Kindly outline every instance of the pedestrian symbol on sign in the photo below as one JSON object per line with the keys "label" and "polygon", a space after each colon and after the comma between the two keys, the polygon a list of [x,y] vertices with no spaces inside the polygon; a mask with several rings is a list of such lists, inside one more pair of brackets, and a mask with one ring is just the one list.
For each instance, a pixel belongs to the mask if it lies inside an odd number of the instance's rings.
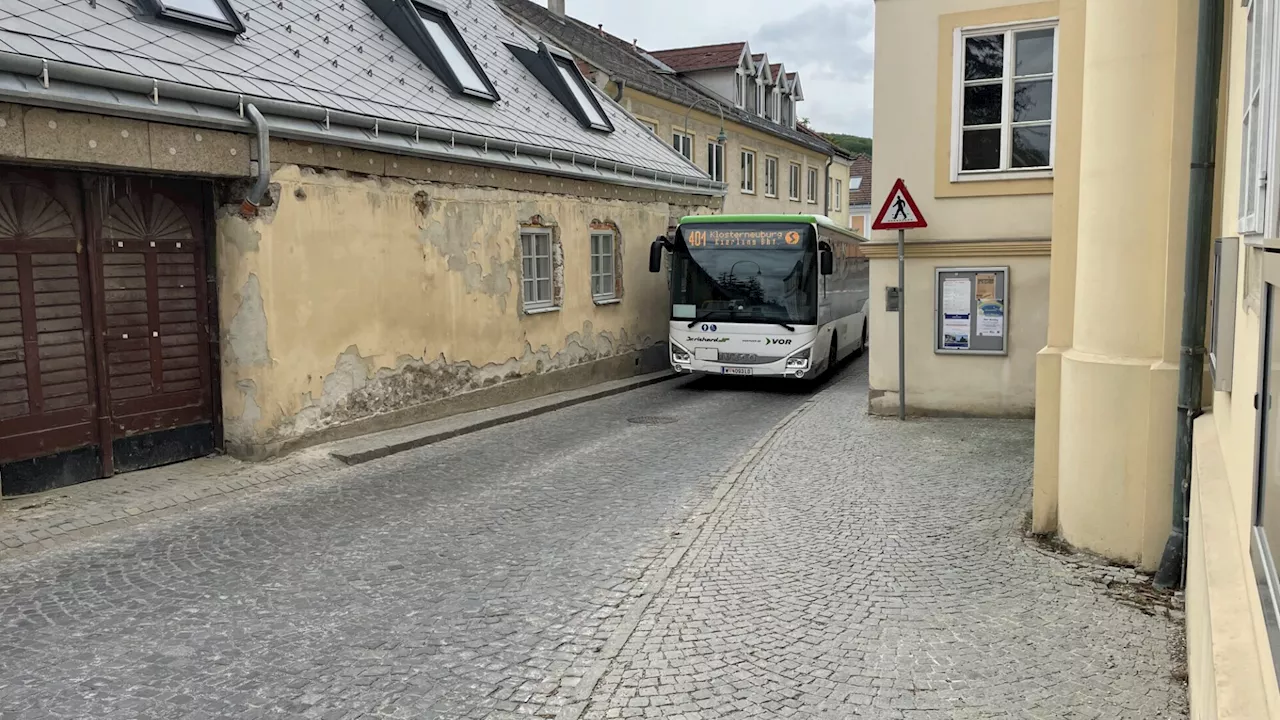
{"label": "pedestrian symbol on sign", "polygon": [[899,179],[894,184],[872,226],[874,230],[911,229],[926,227],[927,225],[918,207],[907,190],[903,181]]}

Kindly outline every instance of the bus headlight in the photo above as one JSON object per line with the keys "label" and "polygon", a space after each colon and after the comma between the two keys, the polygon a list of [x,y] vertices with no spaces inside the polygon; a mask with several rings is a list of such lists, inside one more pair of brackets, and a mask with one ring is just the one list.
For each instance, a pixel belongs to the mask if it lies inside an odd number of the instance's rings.
{"label": "bus headlight", "polygon": [[793,354],[786,359],[785,366],[788,369],[808,369],[810,362],[810,348],[806,348]]}
{"label": "bus headlight", "polygon": [[676,343],[672,342],[671,345],[671,360],[673,364],[687,364],[691,363],[691,354],[685,349]]}

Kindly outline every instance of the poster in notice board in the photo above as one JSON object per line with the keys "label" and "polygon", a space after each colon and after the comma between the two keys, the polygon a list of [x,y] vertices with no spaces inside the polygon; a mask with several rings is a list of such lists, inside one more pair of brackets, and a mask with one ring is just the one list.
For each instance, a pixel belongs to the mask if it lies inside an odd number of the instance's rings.
{"label": "poster in notice board", "polygon": [[982,267],[978,268],[936,268],[935,323],[935,353],[1006,355],[1007,349],[1008,267]]}

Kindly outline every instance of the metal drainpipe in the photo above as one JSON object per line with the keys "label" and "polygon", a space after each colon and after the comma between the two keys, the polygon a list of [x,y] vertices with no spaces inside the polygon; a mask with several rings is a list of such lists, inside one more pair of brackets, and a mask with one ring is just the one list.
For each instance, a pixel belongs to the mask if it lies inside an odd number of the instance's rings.
{"label": "metal drainpipe", "polygon": [[1190,492],[1193,428],[1194,419],[1202,414],[1201,405],[1205,349],[1209,257],[1211,248],[1215,158],[1224,19],[1223,0],[1200,0],[1199,10],[1188,212],[1186,236],[1179,386],[1173,479],[1172,526],[1154,583],[1164,589],[1182,586],[1184,582]]}
{"label": "metal drainpipe", "polygon": [[256,180],[242,203],[242,211],[247,215],[255,215],[269,186],[270,172],[269,130],[265,119],[254,104],[250,103],[245,106],[246,113],[255,125],[257,137],[258,159],[258,172]]}
{"label": "metal drainpipe", "polygon": [[831,187],[830,168],[834,162],[834,158],[829,156],[825,169],[826,176],[824,185],[825,195],[823,207],[825,216],[829,218],[829,212],[831,200]]}

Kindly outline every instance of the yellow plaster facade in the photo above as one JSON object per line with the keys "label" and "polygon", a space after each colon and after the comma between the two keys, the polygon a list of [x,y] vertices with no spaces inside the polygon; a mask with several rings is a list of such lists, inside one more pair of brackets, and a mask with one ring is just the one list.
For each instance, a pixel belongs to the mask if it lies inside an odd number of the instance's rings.
{"label": "yellow plaster facade", "polygon": [[[1170,531],[1175,426],[1199,0],[1062,0],[1028,3],[981,0],[897,0],[877,3],[876,206],[898,176],[906,180],[931,227],[907,233],[907,393],[909,409],[928,413],[930,393],[950,392],[949,413],[997,414],[1009,397],[1027,398],[1036,418],[1033,529],[1143,569],[1155,569]],[[1255,393],[1275,404],[1276,393],[1258,384],[1272,369],[1259,367],[1269,283],[1280,283],[1280,241],[1242,232],[1238,223],[1249,8],[1236,1],[1221,0],[1226,16],[1213,213],[1214,237],[1241,238],[1238,263],[1221,271],[1235,280],[1235,293],[1217,298],[1217,312],[1235,319],[1230,391],[1215,391],[1206,372],[1206,413],[1195,421],[1186,574],[1188,658],[1193,719],[1280,719],[1280,691],[1262,597],[1266,590],[1250,547],[1264,463]],[[955,29],[1056,18],[1058,33],[1053,177],[958,183],[951,172]],[[1007,359],[929,357],[931,269],[943,265],[1008,264],[1015,278],[1010,304],[1011,352]],[[896,317],[879,306],[872,316],[872,411],[896,411]],[[870,249],[874,302],[883,303],[883,286],[896,284],[894,233],[874,232]],[[966,377],[965,387],[944,384],[949,373]],[[936,93],[906,93],[902,87],[936,86]],[[1047,252],[1038,258],[1030,248],[1042,241]],[[923,136],[934,144],[920,152]]]}
{"label": "yellow plaster facade", "polygon": [[[837,158],[828,166],[829,156],[726,118],[722,126],[720,116],[710,104],[700,104],[692,110],[627,86],[620,103],[644,123],[657,127],[657,135],[670,145],[674,132],[685,132],[685,120],[688,113],[688,132],[692,137],[693,163],[704,172],[708,170],[708,142],[714,142],[723,126],[727,140],[723,147],[727,188],[723,212],[730,213],[823,214],[827,189],[823,179],[828,173],[833,183],[838,180],[844,194],[837,206],[834,196],[830,211],[831,217],[838,217],[847,211],[847,193],[849,186],[849,161]],[[743,149],[755,152],[755,190],[749,193],[742,190],[743,174],[741,156]],[[778,162],[777,192],[773,197],[765,193],[766,157],[776,158]],[[801,167],[801,181],[797,200],[790,197],[789,174],[792,163]],[[818,182],[812,203],[808,201],[809,169],[816,170]],[[610,84],[607,92],[616,93],[616,85]]]}
{"label": "yellow plaster facade", "polygon": [[[665,276],[646,270],[649,241],[666,233],[672,217],[709,208],[661,202],[583,197],[405,178],[352,176],[349,172],[283,165],[273,171],[272,182],[278,185],[278,205],[252,221],[228,211],[218,218],[218,284],[223,333],[223,401],[227,446],[241,456],[261,457],[320,440],[494,404],[495,392],[503,402],[665,366]],[[551,232],[556,250],[556,309],[525,312],[521,294],[520,234],[529,228]],[[621,280],[618,301],[604,304],[593,301],[590,282],[590,234],[603,228],[616,232]]]}

